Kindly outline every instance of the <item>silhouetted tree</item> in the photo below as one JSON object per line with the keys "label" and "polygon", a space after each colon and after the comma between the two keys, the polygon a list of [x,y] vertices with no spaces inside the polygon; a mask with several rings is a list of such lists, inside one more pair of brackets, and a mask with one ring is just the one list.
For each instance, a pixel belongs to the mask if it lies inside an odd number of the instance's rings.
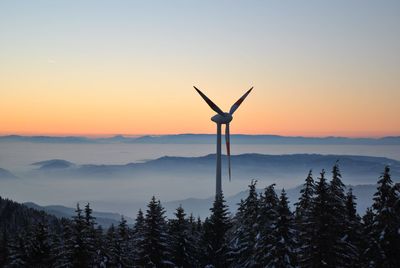
{"label": "silhouetted tree", "polygon": [[226,204],[222,193],[215,196],[215,200],[211,209],[210,208],[211,213],[210,218],[205,220],[203,227],[203,243],[204,247],[203,249],[205,254],[203,260],[205,265],[212,265],[217,268],[224,267],[228,267],[228,256],[227,254],[229,249],[227,233],[231,226],[229,215],[228,208]]}

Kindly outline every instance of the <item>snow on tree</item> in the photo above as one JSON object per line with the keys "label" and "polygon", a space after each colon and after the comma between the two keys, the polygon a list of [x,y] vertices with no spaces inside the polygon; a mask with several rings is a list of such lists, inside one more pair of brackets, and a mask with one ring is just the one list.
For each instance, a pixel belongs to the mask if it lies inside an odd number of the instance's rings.
{"label": "snow on tree", "polygon": [[272,234],[273,231],[276,226],[276,224],[278,217],[278,206],[279,200],[274,189],[275,183],[265,188],[264,194],[260,195],[259,206],[259,211],[257,219],[258,223],[254,258],[257,265],[264,267],[270,262],[273,256],[271,256],[271,249],[274,238]]}
{"label": "snow on tree", "polygon": [[203,245],[204,257],[203,255],[204,266],[208,265],[212,265],[216,267],[228,267],[228,259],[229,245],[228,240],[227,233],[231,226],[228,208],[226,204],[222,193],[216,195],[212,208],[210,208],[211,214],[209,218],[204,222],[203,227],[203,236],[202,240]]}
{"label": "snow on tree", "polygon": [[199,267],[196,256],[196,242],[197,241],[193,240],[195,234],[192,228],[195,228],[195,224],[193,216],[189,217],[191,222],[185,218],[186,215],[183,208],[180,205],[176,210],[175,214],[175,218],[169,221],[169,228],[170,240],[169,244],[171,249],[171,254],[173,263],[178,267]]}
{"label": "snow on tree", "polygon": [[345,217],[344,233],[345,235],[344,239],[343,239],[347,246],[346,248],[347,250],[346,267],[361,267],[361,236],[362,236],[361,232],[362,230],[361,219],[356,210],[356,204],[355,202],[356,198],[353,194],[351,187],[348,191],[346,196],[345,211],[346,212]]}
{"label": "snow on tree", "polygon": [[283,188],[277,209],[278,215],[277,219],[276,224],[272,231],[273,240],[270,249],[271,258],[269,258],[269,262],[266,267],[273,268],[292,268],[297,266],[296,250],[297,243],[296,236],[296,232],[294,224],[294,218],[292,213],[289,208],[288,204],[288,200],[285,192]]}
{"label": "snow on tree", "polygon": [[311,244],[311,238],[314,231],[314,227],[312,223],[312,215],[313,207],[312,209],[313,200],[315,192],[315,183],[312,174],[312,170],[310,170],[306,178],[300,193],[301,194],[297,203],[295,203],[296,208],[295,215],[295,220],[298,233],[298,242],[299,247],[297,251],[298,253],[298,261],[300,265],[309,263],[311,254],[313,250]]}
{"label": "snow on tree", "polygon": [[155,199],[155,197],[153,196],[147,207],[148,207],[144,221],[143,240],[142,249],[142,255],[140,259],[145,262],[145,267],[167,267],[174,266],[170,259],[170,255],[168,246],[167,242],[169,238],[167,232],[167,226],[164,214],[165,214],[165,210],[161,205],[160,201]]}
{"label": "snow on tree", "polygon": [[256,180],[253,180],[249,186],[249,194],[245,200],[240,202],[238,210],[233,220],[233,225],[231,245],[230,260],[231,258],[233,264],[232,267],[255,267],[255,262],[254,255],[255,245],[258,227],[257,218],[258,220],[259,202],[256,187]]}
{"label": "snow on tree", "polygon": [[371,251],[374,250],[381,253],[375,261],[375,265],[379,267],[400,267],[400,256],[399,252],[400,244],[400,216],[398,213],[397,207],[400,197],[397,188],[393,186],[393,182],[391,179],[389,166],[386,166],[384,171],[378,181],[378,186],[377,191],[374,195],[374,201],[373,205],[374,213],[372,235],[378,243],[376,244],[377,248],[371,248],[367,250]]}

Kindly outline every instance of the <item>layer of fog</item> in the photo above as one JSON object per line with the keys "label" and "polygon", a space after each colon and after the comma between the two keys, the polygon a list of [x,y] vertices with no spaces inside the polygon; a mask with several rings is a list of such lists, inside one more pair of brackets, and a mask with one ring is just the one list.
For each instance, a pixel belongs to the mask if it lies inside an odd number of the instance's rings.
{"label": "layer of fog", "polygon": [[[17,179],[0,181],[0,196],[9,198],[21,202],[31,201],[43,205],[58,204],[68,206],[75,206],[77,202],[90,202],[96,210],[118,212],[133,217],[137,213],[137,209],[144,206],[150,199],[153,194],[164,202],[189,198],[208,198],[214,194],[215,186],[214,174],[187,174],[187,177],[178,177],[171,174],[164,174],[157,176],[138,178],[89,179],[85,178],[63,179],[57,178],[27,177],[28,171],[34,169],[33,162],[51,159],[64,159],[79,164],[123,164],[157,158],[165,155],[184,156],[200,156],[215,152],[215,145],[137,144],[46,144],[24,143],[0,143],[0,167],[7,169],[21,178]],[[317,145],[232,145],[234,154],[249,153],[278,154],[308,153],[360,155],[382,156],[400,160],[400,146],[338,146],[329,145],[325,146]],[[283,187],[288,188],[302,184],[307,172],[297,176],[290,181],[282,173],[282,177],[264,178],[259,178],[259,187],[263,187],[271,183],[276,183],[279,188]],[[252,178],[229,181],[224,173],[223,189],[226,196],[233,195],[246,189]],[[344,170],[344,182],[349,183]]]}

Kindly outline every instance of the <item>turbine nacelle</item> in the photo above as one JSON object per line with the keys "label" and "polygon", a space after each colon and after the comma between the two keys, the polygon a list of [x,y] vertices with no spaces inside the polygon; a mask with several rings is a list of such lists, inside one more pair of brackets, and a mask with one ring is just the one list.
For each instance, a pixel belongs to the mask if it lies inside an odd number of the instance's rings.
{"label": "turbine nacelle", "polygon": [[233,118],[231,114],[227,113],[222,114],[224,115],[218,114],[217,114],[212,117],[211,118],[212,121],[218,124],[227,124],[231,122]]}

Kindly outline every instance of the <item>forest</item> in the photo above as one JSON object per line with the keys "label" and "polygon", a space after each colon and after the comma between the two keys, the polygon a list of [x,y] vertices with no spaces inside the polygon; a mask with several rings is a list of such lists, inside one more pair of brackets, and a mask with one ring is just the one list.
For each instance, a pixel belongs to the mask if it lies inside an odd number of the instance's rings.
{"label": "forest", "polygon": [[328,174],[323,169],[315,178],[311,170],[307,176],[301,190],[301,195],[291,210],[285,190],[277,193],[274,184],[268,186],[259,194],[256,188],[257,180],[252,180],[249,186],[247,197],[240,202],[238,210],[234,213],[229,212],[223,195],[216,195],[208,217],[203,220],[187,214],[181,206],[176,209],[174,218],[167,219],[161,202],[154,197],[150,200],[145,211],[139,210],[135,222],[130,225],[123,216],[118,225],[105,228],[97,224],[89,203],[82,207],[77,203],[75,216],[70,219],[58,218],[7,199],[0,198],[0,267],[209,267],[385,267],[400,267],[400,184],[392,182],[389,165],[385,168],[377,181],[377,188],[373,198],[373,204],[361,217],[356,210],[356,196],[344,186],[338,162]]}

